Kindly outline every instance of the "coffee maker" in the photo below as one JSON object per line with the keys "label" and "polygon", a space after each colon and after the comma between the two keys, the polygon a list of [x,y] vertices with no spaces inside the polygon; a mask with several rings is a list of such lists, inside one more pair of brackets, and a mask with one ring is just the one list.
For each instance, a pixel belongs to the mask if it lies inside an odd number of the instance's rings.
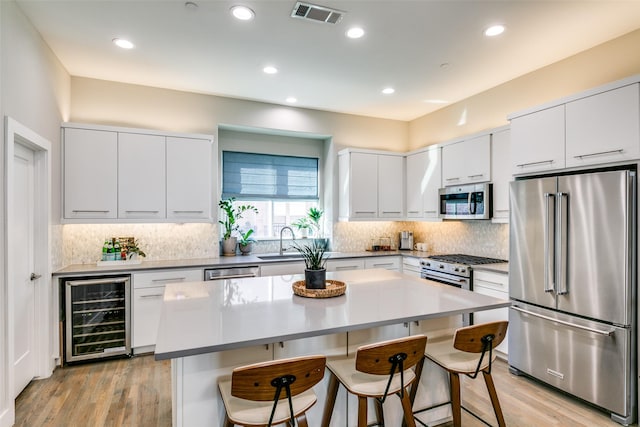
{"label": "coffee maker", "polygon": [[414,249],[414,245],[413,232],[409,231],[401,231],[399,234],[399,249],[402,250],[412,250]]}

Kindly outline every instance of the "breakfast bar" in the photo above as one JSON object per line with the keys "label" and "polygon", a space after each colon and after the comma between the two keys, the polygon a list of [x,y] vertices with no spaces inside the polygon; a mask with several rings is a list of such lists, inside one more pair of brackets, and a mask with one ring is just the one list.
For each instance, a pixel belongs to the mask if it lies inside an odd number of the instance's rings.
{"label": "breakfast bar", "polygon": [[[432,340],[460,326],[461,314],[506,307],[509,302],[387,270],[370,269],[366,270],[328,273],[326,278],[346,283],[345,295],[329,298],[306,298],[292,294],[292,283],[303,279],[302,275],[264,277],[170,284],[166,287],[155,353],[156,360],[171,359],[172,377],[173,426],[222,425],[224,414],[217,387],[218,377],[229,374],[234,367],[256,362],[308,354],[324,354],[328,357],[352,354],[359,345],[423,332]],[[435,368],[426,366],[420,387],[429,390],[419,390],[416,406],[422,401],[436,403],[447,400],[446,377]],[[331,425],[342,426],[353,425],[354,407],[341,389]],[[327,385],[321,382],[316,388],[318,402],[308,416],[312,425],[319,423]],[[395,416],[399,406],[397,399],[389,399],[385,404],[385,413],[389,417],[388,426],[400,425],[400,416]],[[448,407],[441,407],[430,416],[440,419],[447,416]]]}

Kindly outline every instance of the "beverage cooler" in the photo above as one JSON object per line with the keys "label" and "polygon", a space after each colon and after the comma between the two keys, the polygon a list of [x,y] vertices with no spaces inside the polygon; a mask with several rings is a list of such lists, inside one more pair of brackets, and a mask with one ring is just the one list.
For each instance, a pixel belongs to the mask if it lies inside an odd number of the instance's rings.
{"label": "beverage cooler", "polygon": [[77,278],[67,279],[62,282],[61,290],[64,294],[65,307],[64,312],[64,341],[65,345],[64,354],[66,363],[90,360],[116,356],[129,356],[131,352],[130,326],[131,322],[130,283],[130,275],[104,278]]}

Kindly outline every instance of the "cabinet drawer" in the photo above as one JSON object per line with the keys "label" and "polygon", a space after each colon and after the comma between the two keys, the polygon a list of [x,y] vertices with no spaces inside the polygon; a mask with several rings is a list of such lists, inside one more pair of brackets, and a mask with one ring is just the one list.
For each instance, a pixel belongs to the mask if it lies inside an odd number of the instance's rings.
{"label": "cabinet drawer", "polygon": [[133,274],[133,279],[134,289],[149,287],[154,287],[166,285],[167,283],[184,282],[203,281],[203,269],[196,269],[182,270],[178,269],[176,270],[166,270],[143,273],[139,273]]}
{"label": "cabinet drawer", "polygon": [[473,281],[474,291],[475,287],[479,286],[497,291],[509,293],[508,278],[508,274],[495,273],[484,271],[474,271]]}
{"label": "cabinet drawer", "polygon": [[343,259],[341,260],[327,260],[326,267],[327,271],[339,271],[356,270],[365,269],[364,260],[360,259]]}
{"label": "cabinet drawer", "polygon": [[374,257],[365,259],[364,268],[368,269],[375,268],[382,268],[390,270],[399,270],[401,258],[396,256],[392,257],[388,257]]}

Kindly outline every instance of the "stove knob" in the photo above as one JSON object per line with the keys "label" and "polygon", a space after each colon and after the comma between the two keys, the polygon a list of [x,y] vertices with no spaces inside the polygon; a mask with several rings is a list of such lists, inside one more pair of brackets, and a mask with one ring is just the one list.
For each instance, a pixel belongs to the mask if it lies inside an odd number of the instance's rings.
{"label": "stove knob", "polygon": [[466,268],[464,268],[460,269],[461,274],[462,273],[465,273],[466,272]]}
{"label": "stove knob", "polygon": [[455,269],[454,267],[454,272],[458,272],[459,270],[460,269],[456,267]]}
{"label": "stove knob", "polygon": [[442,264],[440,264],[439,267],[440,269],[444,269],[446,267]]}

